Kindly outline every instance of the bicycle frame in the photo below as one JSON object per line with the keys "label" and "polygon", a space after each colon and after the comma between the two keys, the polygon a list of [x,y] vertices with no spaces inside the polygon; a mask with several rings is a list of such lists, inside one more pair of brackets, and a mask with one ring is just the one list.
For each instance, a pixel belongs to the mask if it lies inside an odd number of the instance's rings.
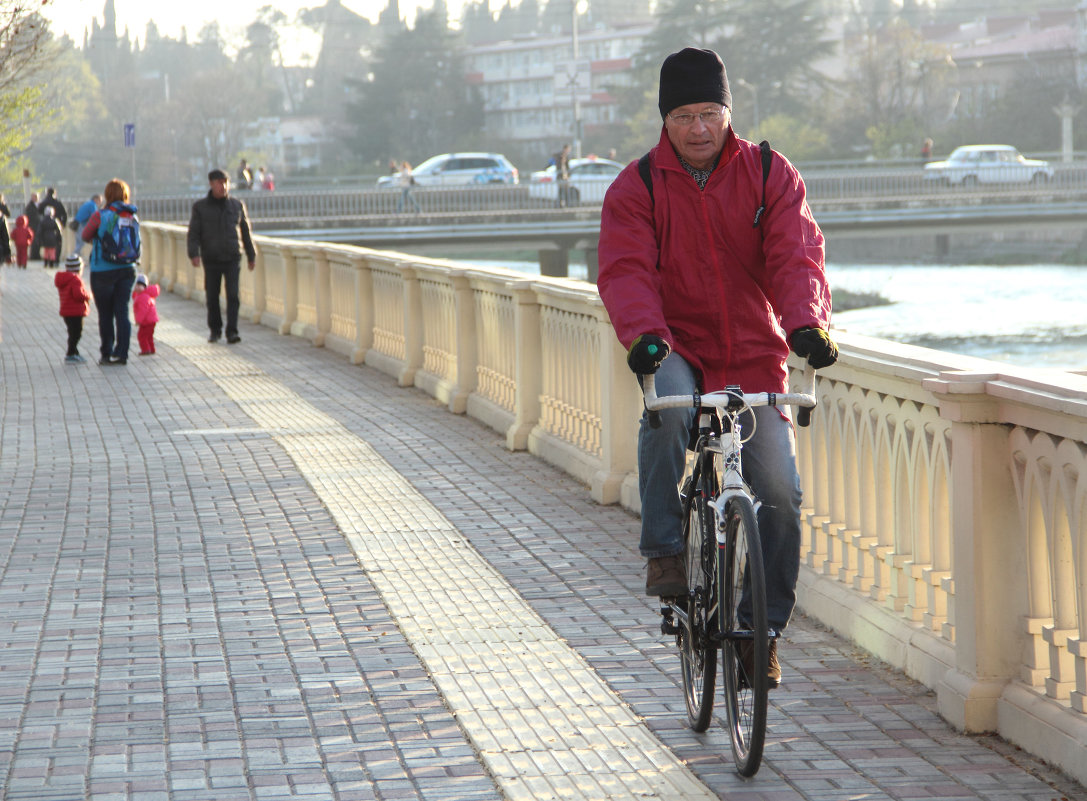
{"label": "bicycle frame", "polygon": [[[750,777],[759,769],[765,740],[768,684],[767,675],[769,645],[779,635],[768,628],[764,566],[756,516],[758,501],[743,478],[741,454],[745,439],[740,419],[744,412],[760,406],[799,405],[798,424],[807,425],[808,411],[815,405],[814,370],[806,365],[802,379],[804,391],[793,393],[743,393],[737,386],[706,394],[656,396],[654,374],[641,377],[650,426],[661,424],[653,417],[664,408],[695,408],[699,413],[695,464],[683,483],[688,591],[684,597],[661,599],[662,633],[677,636],[689,725],[696,731],[705,731],[712,719],[718,652],[723,666],[725,704],[734,760],[739,774]],[[718,408],[729,426],[718,436],[713,433],[711,411]]]}

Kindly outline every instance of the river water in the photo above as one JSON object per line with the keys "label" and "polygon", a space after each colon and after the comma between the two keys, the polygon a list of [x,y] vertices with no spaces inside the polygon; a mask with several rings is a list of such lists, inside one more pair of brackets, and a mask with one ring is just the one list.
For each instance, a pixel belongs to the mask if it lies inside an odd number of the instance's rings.
{"label": "river water", "polygon": [[[1087,371],[1087,267],[1042,264],[1017,266],[849,264],[828,264],[827,271],[833,290],[879,294],[889,304],[835,313],[834,326],[851,332],[1027,367]],[[538,266],[534,261],[464,260],[467,264],[499,266],[538,275]],[[571,277],[585,278],[585,264],[570,264]]]}

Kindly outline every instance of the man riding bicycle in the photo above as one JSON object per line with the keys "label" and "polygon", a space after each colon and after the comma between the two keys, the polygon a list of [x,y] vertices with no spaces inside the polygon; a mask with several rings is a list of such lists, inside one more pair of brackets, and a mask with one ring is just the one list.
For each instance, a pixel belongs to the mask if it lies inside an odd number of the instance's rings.
{"label": "man riding bicycle", "polygon": [[[659,142],[648,154],[648,169],[630,163],[610,186],[603,204],[599,250],[599,291],[620,341],[628,350],[628,364],[636,374],[655,373],[659,395],[689,394],[738,385],[746,392],[784,392],[787,384],[786,358],[790,348],[818,369],[834,363],[839,352],[828,334],[832,303],[824,269],[824,240],[805,200],[805,187],[796,169],[780,154],[771,154],[765,176],[761,147],[738,137],[731,127],[731,96],[723,62],[714,51],[687,48],[666,58],[660,72],[659,108],[664,124]],[[758,518],[766,567],[769,626],[784,631],[791,617],[799,568],[801,494],[792,425],[779,409],[755,408],[754,437],[744,445],[744,476],[761,502]],[[688,592],[683,560],[683,513],[678,489],[695,408],[673,408],[660,412],[661,426],[653,429],[642,416],[638,452],[642,520],[640,550],[648,560],[646,595],[672,597]],[[770,643],[769,686],[780,684],[775,638]]]}

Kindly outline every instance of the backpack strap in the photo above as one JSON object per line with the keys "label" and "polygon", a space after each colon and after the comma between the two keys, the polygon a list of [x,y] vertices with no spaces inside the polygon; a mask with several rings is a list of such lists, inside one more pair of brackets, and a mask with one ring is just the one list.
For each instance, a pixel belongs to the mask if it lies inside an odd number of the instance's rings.
{"label": "backpack strap", "polygon": [[[762,185],[762,196],[761,203],[754,216],[752,227],[757,228],[765,211],[766,205],[766,187],[773,157],[773,152],[767,140],[763,140],[760,144],[762,171],[763,178]],[[648,191],[652,206],[654,200],[654,192],[648,151],[638,160],[638,172]]]}
{"label": "backpack strap", "polygon": [[640,176],[648,191],[652,206],[654,202],[654,196],[652,178],[649,157],[649,151],[638,160],[638,171]]}
{"label": "backpack strap", "polygon": [[762,187],[762,198],[761,203],[754,216],[752,227],[756,229],[759,225],[766,206],[766,187],[773,156],[773,153],[767,140],[760,141],[761,158],[763,178]]}

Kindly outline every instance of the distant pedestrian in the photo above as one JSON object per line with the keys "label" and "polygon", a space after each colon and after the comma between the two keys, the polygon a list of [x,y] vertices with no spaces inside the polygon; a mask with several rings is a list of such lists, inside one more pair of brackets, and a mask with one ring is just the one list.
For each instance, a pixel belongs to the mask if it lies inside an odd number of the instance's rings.
{"label": "distant pedestrian", "polygon": [[[27,223],[31,232],[36,234],[41,218],[41,211],[39,203],[39,197],[37,193],[31,193],[30,198],[25,207],[23,213],[27,219]],[[32,242],[30,247],[29,260],[38,260],[40,256],[38,243]]]}
{"label": "distant pedestrian", "polygon": [[567,143],[562,146],[560,151],[553,155],[551,162],[555,167],[556,173],[557,191],[556,206],[563,207],[569,205],[570,197],[570,168],[569,164],[570,160],[571,145]]}
{"label": "distant pedestrian", "polygon": [[921,148],[921,159],[923,165],[931,161],[932,151],[934,141],[930,138],[925,138]]}
{"label": "distant pedestrian", "polygon": [[407,202],[410,201],[416,213],[420,213],[422,211],[420,206],[412,194],[411,190],[415,183],[411,164],[407,161],[403,161],[400,167],[397,180],[402,192],[397,210],[398,213],[403,213]]}
{"label": "distant pedestrian", "polygon": [[83,240],[92,243],[90,262],[90,276],[91,290],[97,311],[100,339],[100,366],[126,365],[131,335],[129,306],[136,275],[137,257],[120,262],[112,246],[108,250],[102,245],[107,236],[114,242],[116,233],[127,229],[138,234],[137,208],[129,203],[130,191],[127,183],[115,177],[105,186],[104,194],[105,207],[94,212],[81,233]]}
{"label": "distant pedestrian", "polygon": [[269,170],[266,172],[263,183],[263,189],[266,191],[275,191],[275,178],[273,172]]}
{"label": "distant pedestrian", "polygon": [[40,244],[40,254],[45,268],[55,268],[59,266],[59,255],[63,240],[63,234],[60,224],[56,218],[54,208],[48,205],[43,207],[43,211],[35,239]]}
{"label": "distant pedestrian", "polygon": [[239,189],[251,189],[253,184],[253,176],[246,159],[242,158],[237,171],[237,180]]}
{"label": "distant pedestrian", "polygon": [[160,287],[156,284],[148,284],[147,275],[140,273],[136,278],[133,297],[133,313],[138,327],[137,336],[141,356],[154,354],[156,351],[154,341],[154,330],[159,317],[155,300],[160,294]]}
{"label": "distant pedestrian", "polygon": [[227,302],[225,331],[228,343],[239,343],[241,339],[238,329],[240,266],[242,252],[246,255],[250,272],[256,267],[256,254],[245,204],[241,201],[229,196],[229,177],[222,169],[213,169],[208,174],[210,188],[207,196],[193,203],[187,237],[188,255],[194,268],[199,268],[203,262],[208,327],[210,332],[209,342],[217,342],[223,334],[223,322],[220,304],[220,294],[225,281]]}
{"label": "distant pedestrian", "polygon": [[76,235],[75,238],[76,242],[74,251],[77,255],[81,255],[83,249],[86,244],[82,238],[81,234],[83,229],[93,214],[101,208],[102,202],[102,194],[96,194],[79,206],[73,218],[73,229]]}
{"label": "distant pedestrian", "polygon": [[54,216],[62,230],[67,225],[68,217],[66,208],[57,195],[56,191],[52,186],[46,189],[46,195],[40,205],[40,210],[44,214],[46,208],[52,208],[54,212]]}
{"label": "distant pedestrian", "polygon": [[265,190],[265,184],[266,174],[264,166],[258,166],[253,178],[253,183],[252,188],[255,190]]}
{"label": "distant pedestrian", "polygon": [[3,192],[0,192],[0,213],[6,218],[10,218],[11,214],[10,210],[6,202],[6,199]]}
{"label": "distant pedestrian", "polygon": [[17,218],[15,228],[11,234],[11,240],[14,242],[16,251],[16,265],[24,270],[27,266],[29,252],[34,239],[35,234],[30,228],[28,218],[26,214],[22,214]]}
{"label": "distant pedestrian", "polygon": [[85,359],[78,353],[78,344],[81,339],[84,319],[88,314],[91,297],[82,279],[83,261],[79,255],[73,253],[65,260],[65,270],[57,272],[54,282],[59,294],[60,305],[59,312],[65,323],[68,331],[66,363],[84,363]]}

